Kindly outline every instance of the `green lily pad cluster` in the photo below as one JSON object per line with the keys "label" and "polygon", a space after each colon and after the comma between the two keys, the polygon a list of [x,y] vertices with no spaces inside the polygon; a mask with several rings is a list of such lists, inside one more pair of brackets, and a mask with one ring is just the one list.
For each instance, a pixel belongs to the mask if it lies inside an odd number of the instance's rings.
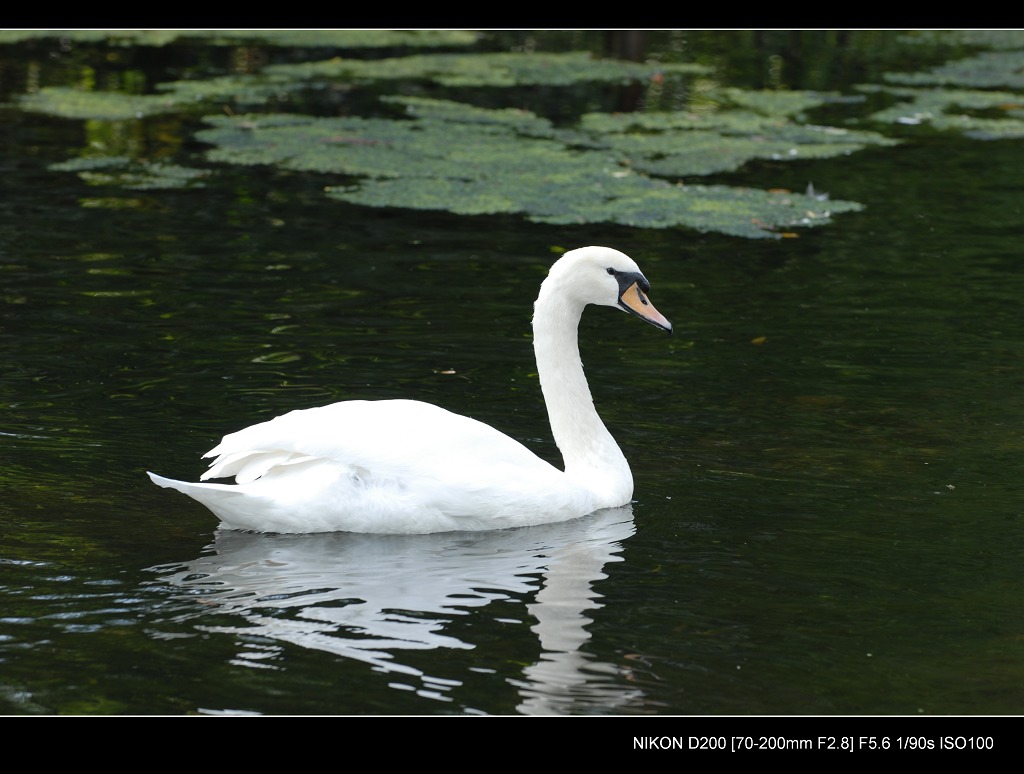
{"label": "green lily pad cluster", "polygon": [[88,183],[98,185],[114,185],[131,190],[176,189],[187,187],[202,187],[202,179],[210,174],[208,170],[201,170],[174,164],[137,160],[128,157],[108,156],[78,157],[49,167],[56,171],[75,172]]}
{"label": "green lily pad cluster", "polygon": [[[292,170],[346,176],[345,183],[327,188],[330,197],[365,206],[442,210],[467,215],[514,213],[536,222],[563,224],[602,222],[648,228],[683,227],[753,238],[778,236],[792,228],[828,224],[832,214],[860,209],[856,202],[824,201],[812,196],[720,186],[683,185],[637,173],[611,148],[570,146],[548,121],[526,111],[490,110],[438,100],[395,98],[391,101],[408,106],[411,120],[306,117],[291,115],[207,118],[212,128],[198,132],[198,138],[214,146],[207,157],[221,163],[270,165]],[[590,145],[601,145],[596,135]]]}
{"label": "green lily pad cluster", "polygon": [[449,87],[567,86],[583,82],[626,83],[670,75],[687,76],[706,72],[707,68],[694,64],[641,64],[616,60],[596,59],[586,52],[569,52],[560,54],[512,54],[496,53],[415,55],[372,60],[340,58],[267,67],[257,73],[234,74],[210,78],[173,81],[156,85],[157,94],[140,95],[84,90],[65,87],[47,87],[21,98],[20,106],[26,110],[71,118],[123,120],[179,111],[208,109],[211,103],[222,102],[253,106],[324,84],[345,88],[357,83],[407,80],[426,81]]}
{"label": "green lily pad cluster", "polygon": [[916,30],[901,37],[901,42],[909,44],[967,46],[989,50],[1010,49],[1024,49],[1024,29],[965,29],[961,30]]}
{"label": "green lily pad cluster", "polygon": [[370,82],[377,83],[392,81],[425,81],[447,87],[461,87],[568,86],[585,82],[626,83],[670,75],[687,76],[706,72],[707,68],[694,64],[659,65],[596,59],[586,52],[569,52],[557,54],[466,53],[462,54],[423,54],[372,60],[341,58],[265,67],[259,74],[223,76],[211,79],[177,81],[159,85],[159,89],[178,104],[187,105],[194,102],[229,99],[239,104],[258,105],[271,98],[326,84],[335,88]]}
{"label": "green lily pad cluster", "polygon": [[926,124],[933,129],[956,131],[975,139],[1011,139],[1024,137],[1024,96],[1020,92],[1024,87],[1024,32],[1017,30],[998,31],[962,31],[950,34],[959,44],[982,45],[999,50],[985,51],[920,72],[886,74],[885,80],[896,86],[862,86],[860,90],[876,92],[883,91],[897,98],[897,103],[870,116],[870,120],[908,125]]}
{"label": "green lily pad cluster", "polygon": [[[325,175],[329,197],[365,206],[440,210],[467,215],[509,213],[543,223],[604,222],[651,228],[683,227],[749,237],[777,237],[792,229],[828,223],[833,215],[858,209],[857,203],[795,194],[695,183],[696,178],[735,172],[752,161],[797,161],[841,156],[868,147],[891,146],[899,140],[852,125],[823,126],[808,118],[812,111],[851,99],[838,94],[780,90],[754,91],[720,87],[703,64],[611,61],[580,51],[561,53],[420,53],[428,47],[454,49],[474,43],[480,36],[472,31],[333,30],[317,31],[75,31],[67,34],[80,41],[102,39],[109,44],[154,45],[189,39],[235,44],[250,40],[280,45],[409,50],[409,55],[372,58],[341,57],[265,67],[257,72],[155,84],[148,94],[119,93],[49,86],[21,98],[21,108],[73,119],[139,126],[149,117],[170,113],[207,117],[197,139],[210,144],[207,161],[228,164],[258,164]],[[868,121],[959,132],[976,139],[1024,138],[1024,33],[1010,30],[910,33],[908,40],[937,36],[962,58],[917,73],[888,73],[885,85],[858,87],[890,98],[893,104],[868,116]],[[569,88],[583,83],[636,84],[654,94],[670,78],[688,96],[679,110],[584,114],[575,124],[557,124],[529,111],[484,108],[457,101],[486,88],[491,102],[501,89],[530,87]],[[139,160],[135,148],[94,144],[82,152],[89,158],[57,166],[95,184],[138,189],[198,186],[213,171]],[[372,84],[365,92],[421,93],[426,86],[444,88],[449,100],[383,96],[380,117],[317,118],[274,111],[325,89],[342,92]]]}
{"label": "green lily pad cluster", "polygon": [[654,76],[675,75],[692,75],[709,72],[707,67],[690,63],[659,64],[595,58],[587,52],[568,52],[564,53],[531,53],[430,54],[395,57],[378,60],[364,60],[337,58],[325,61],[272,66],[265,69],[267,75],[302,79],[387,80],[425,80],[449,87],[508,87],[528,85],[567,86],[590,81],[621,83],[650,80]]}
{"label": "green lily pad cluster", "polygon": [[832,157],[848,154],[870,145],[892,145],[898,142],[878,133],[798,122],[805,110],[822,105],[834,96],[807,92],[753,92],[724,88],[717,94],[725,108],[695,112],[592,114],[582,116],[581,129],[600,135],[601,146],[614,150],[636,170],[659,176],[678,177],[707,175],[735,170],[753,159],[792,160]]}
{"label": "green lily pad cluster", "polygon": [[1024,50],[1002,50],[983,52],[968,58],[952,61],[920,73],[888,73],[885,77],[887,82],[905,85],[940,85],[984,89],[988,88],[1017,89],[1024,88]]}
{"label": "green lily pad cluster", "polygon": [[[259,164],[344,178],[327,189],[328,196],[363,206],[442,210],[465,215],[510,213],[543,223],[604,222],[655,228],[679,226],[749,237],[776,237],[794,228],[827,224],[833,214],[859,209],[856,203],[725,186],[683,185],[678,179],[732,170],[755,158],[802,159],[847,153],[872,143],[888,142],[877,134],[800,124],[804,111],[819,106],[829,96],[795,92],[757,93],[721,89],[718,108],[700,113],[589,114],[575,128],[558,127],[530,111],[487,109],[452,101],[394,97],[382,99],[405,112],[401,118],[315,118],[303,115],[275,114],[206,117],[209,128],[196,136],[214,147],[206,154],[209,161],[232,164]],[[52,87],[23,97],[22,108],[89,121],[134,121],[163,113],[188,111],[204,113],[215,103],[262,105],[272,98],[324,83],[343,88],[360,81],[427,80],[449,87],[546,85],[566,86],[585,81],[620,83],[689,76],[707,69],[696,65],[659,65],[595,59],[585,51],[562,54],[430,54],[372,60],[340,59],[265,68],[261,73],[159,84],[158,94],[136,95]],[[96,155],[94,148],[88,156],[56,166],[61,171],[77,171],[87,183],[139,190],[202,185],[203,171],[178,165],[152,163],[118,154]]]}
{"label": "green lily pad cluster", "polygon": [[[885,91],[901,100],[871,115],[869,120],[907,125],[926,124],[934,129],[958,131],[976,140],[1009,139],[1024,137],[1024,95],[1010,92],[969,90],[878,87],[861,87],[866,91]],[[998,112],[1000,117],[976,114]]]}
{"label": "green lily pad cluster", "polygon": [[352,49],[399,47],[413,47],[417,48],[469,46],[477,42],[480,33],[469,30],[396,30],[372,29],[276,30],[120,30],[80,29],[76,30],[0,30],[0,44],[13,43],[36,39],[59,38],[81,43],[106,43],[112,45],[157,47],[200,40],[206,45],[237,45],[241,42],[257,43],[287,47],[326,47]]}
{"label": "green lily pad cluster", "polygon": [[38,91],[21,97],[19,105],[23,110],[72,119],[111,121],[122,121],[139,119],[155,115],[170,113],[180,109],[180,102],[171,95],[137,95],[106,91],[88,91],[67,87],[44,87]]}

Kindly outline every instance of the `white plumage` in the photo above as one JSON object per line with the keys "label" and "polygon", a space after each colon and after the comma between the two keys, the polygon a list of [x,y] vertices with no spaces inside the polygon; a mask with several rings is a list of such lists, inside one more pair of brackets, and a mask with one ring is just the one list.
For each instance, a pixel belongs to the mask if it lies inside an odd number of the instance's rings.
{"label": "white plumage", "polygon": [[564,473],[535,455],[519,442],[485,424],[429,404],[411,400],[348,401],[317,408],[294,411],[228,435],[204,457],[215,457],[202,479],[235,477],[235,484],[181,482],[149,473],[154,483],[181,491],[208,507],[220,519],[222,528],[291,533],[342,531],[377,533],[418,533],[505,528],[561,521],[630,502],[633,481],[627,462],[595,410],[579,356],[577,328],[586,304],[616,306],[670,332],[672,326],[648,301],[649,286],[636,264],[625,254],[606,247],[585,247],[565,253],[551,268],[535,304],[533,327],[538,370],[554,438],[564,458]]}

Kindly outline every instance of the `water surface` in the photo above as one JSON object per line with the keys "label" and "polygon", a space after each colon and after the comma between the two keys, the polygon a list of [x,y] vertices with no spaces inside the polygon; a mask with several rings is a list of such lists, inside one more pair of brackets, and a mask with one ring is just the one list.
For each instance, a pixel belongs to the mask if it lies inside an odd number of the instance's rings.
{"label": "water surface", "polygon": [[[323,199],[317,178],[257,168],[226,171],[218,185],[190,191],[120,192],[124,207],[97,206],[97,191],[73,175],[47,169],[81,143],[81,122],[29,116],[7,107],[3,114],[0,291],[2,497],[0,501],[0,707],[9,714],[897,714],[1019,714],[1024,703],[1021,612],[1024,290],[1019,241],[1024,191],[1024,150],[1017,140],[981,142],[942,132],[838,160],[752,166],[743,172],[746,184],[816,189],[866,204],[866,210],[794,239],[752,241],[677,230],[541,226],[510,217],[470,217],[354,207]],[[145,469],[184,479],[199,476],[202,455],[225,433],[295,408],[354,398],[416,397],[489,422],[555,461],[529,343],[530,304],[557,249],[605,243],[633,255],[653,284],[652,300],[676,325],[671,338],[612,310],[590,309],[581,328],[583,357],[599,409],[631,462],[637,486],[633,506],[558,525],[494,533],[420,536],[272,536],[217,531],[215,518],[191,500],[149,484]]]}

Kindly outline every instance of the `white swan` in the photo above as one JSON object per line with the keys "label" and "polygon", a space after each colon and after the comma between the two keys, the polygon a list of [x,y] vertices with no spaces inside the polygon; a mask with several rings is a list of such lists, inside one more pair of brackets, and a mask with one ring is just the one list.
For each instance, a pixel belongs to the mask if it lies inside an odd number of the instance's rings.
{"label": "white swan", "polygon": [[564,473],[535,455],[517,441],[480,422],[422,402],[406,400],[348,401],[289,413],[225,436],[219,445],[203,456],[216,458],[200,480],[234,476],[236,484],[186,483],[148,473],[156,484],[183,492],[208,507],[221,521],[221,528],[290,533],[341,531],[376,533],[419,533],[506,528],[562,521],[631,502],[633,481],[627,461],[596,412],[580,359],[576,329],[586,304],[618,307],[670,332],[672,325],[648,300],[649,284],[633,260],[615,249],[593,246],[568,251],[552,266],[535,303],[533,323],[536,361],[553,436],[564,458]]}

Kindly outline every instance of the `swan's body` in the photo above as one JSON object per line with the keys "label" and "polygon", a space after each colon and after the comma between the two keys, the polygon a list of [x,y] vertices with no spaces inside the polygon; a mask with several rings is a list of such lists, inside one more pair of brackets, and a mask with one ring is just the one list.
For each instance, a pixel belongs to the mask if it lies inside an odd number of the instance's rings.
{"label": "swan's body", "polygon": [[154,483],[179,490],[207,506],[227,528],[272,532],[325,532],[422,533],[505,528],[561,521],[630,502],[633,484],[628,463],[596,412],[579,356],[577,328],[584,307],[591,303],[622,308],[667,331],[672,326],[647,300],[648,283],[632,259],[610,248],[588,247],[568,252],[553,265],[536,301],[533,325],[538,371],[553,433],[566,465],[563,472],[541,459],[517,441],[480,422],[422,402],[405,400],[351,401],[292,412],[226,436],[206,457],[216,457],[201,479],[235,477],[236,484],[186,483],[149,474]]}

